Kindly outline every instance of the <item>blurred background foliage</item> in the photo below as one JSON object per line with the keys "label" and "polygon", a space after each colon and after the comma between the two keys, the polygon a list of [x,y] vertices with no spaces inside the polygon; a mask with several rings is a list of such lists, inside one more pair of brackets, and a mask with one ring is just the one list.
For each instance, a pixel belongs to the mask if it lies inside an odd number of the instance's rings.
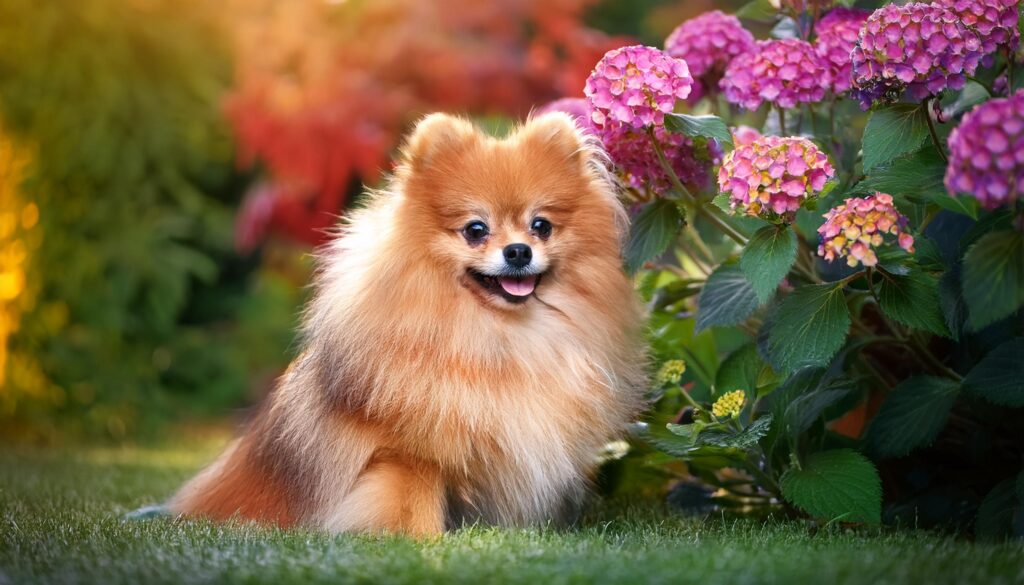
{"label": "blurred background foliage", "polygon": [[703,1],[475,0],[226,0],[218,3],[199,0],[0,0],[0,439],[52,442],[82,437],[128,440],[158,435],[173,421],[207,420],[255,402],[289,361],[295,319],[310,275],[309,253],[364,184],[378,183],[403,132],[419,116],[431,110],[465,111],[497,129],[552,98],[578,94],[593,64],[608,49],[634,38],[657,46],[676,23],[710,8],[732,9],[736,3]]}

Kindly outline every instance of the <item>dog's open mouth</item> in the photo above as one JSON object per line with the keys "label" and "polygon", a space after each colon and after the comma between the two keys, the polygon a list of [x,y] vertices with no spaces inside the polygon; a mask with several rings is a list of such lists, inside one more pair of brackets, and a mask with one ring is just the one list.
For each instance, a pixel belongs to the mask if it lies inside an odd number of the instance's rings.
{"label": "dog's open mouth", "polygon": [[539,284],[543,274],[531,274],[518,276],[500,275],[488,275],[469,268],[468,273],[486,292],[499,296],[511,303],[521,303],[526,301],[534,292]]}

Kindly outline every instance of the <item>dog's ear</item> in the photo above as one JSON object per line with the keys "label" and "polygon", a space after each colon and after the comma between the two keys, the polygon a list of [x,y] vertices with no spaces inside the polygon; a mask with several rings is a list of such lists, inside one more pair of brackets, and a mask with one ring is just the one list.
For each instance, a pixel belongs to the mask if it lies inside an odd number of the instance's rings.
{"label": "dog's ear", "polygon": [[570,115],[562,112],[549,112],[528,121],[521,131],[525,140],[529,142],[536,148],[547,154],[577,163],[583,162],[591,150],[586,147],[587,142],[583,133]]}
{"label": "dog's ear", "polygon": [[479,132],[473,124],[461,118],[442,113],[435,113],[427,116],[419,121],[401,149],[403,163],[416,170],[427,168],[437,162],[439,155],[458,152],[479,139]]}

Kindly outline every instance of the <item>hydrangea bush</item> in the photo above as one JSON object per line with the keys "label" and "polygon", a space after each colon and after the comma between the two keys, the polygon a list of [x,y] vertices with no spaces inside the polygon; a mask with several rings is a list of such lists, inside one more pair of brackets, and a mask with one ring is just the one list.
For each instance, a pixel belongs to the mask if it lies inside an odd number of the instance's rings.
{"label": "hydrangea bush", "polygon": [[[655,363],[651,414],[635,431],[652,447],[687,462],[687,474],[677,477],[682,494],[710,494],[683,508],[777,510],[846,523],[952,524],[990,538],[1023,532],[1024,500],[1024,214],[1024,75],[1012,59],[1019,49],[1020,7],[1014,0],[938,0],[932,4],[850,3],[756,1],[733,16],[714,11],[680,24],[665,42],[666,50],[634,46],[612,51],[596,65],[579,101],[558,103],[603,144],[634,220],[624,260],[650,310],[651,353]],[[773,36],[756,40],[743,25],[763,19]],[[650,454],[639,448],[617,465],[646,465]],[[692,490],[693,481],[712,485],[713,490]]]}

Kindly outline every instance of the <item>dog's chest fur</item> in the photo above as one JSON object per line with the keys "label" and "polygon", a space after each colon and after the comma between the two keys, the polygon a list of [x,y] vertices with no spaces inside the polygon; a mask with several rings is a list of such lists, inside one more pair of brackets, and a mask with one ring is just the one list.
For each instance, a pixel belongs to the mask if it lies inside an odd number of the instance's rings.
{"label": "dog's chest fur", "polygon": [[[389,413],[389,442],[397,452],[438,464],[446,477],[450,493],[450,515],[454,521],[479,519],[496,524],[514,525],[560,516],[564,505],[578,499],[588,482],[586,475],[602,442],[617,434],[635,405],[627,403],[632,393],[616,387],[611,365],[585,347],[564,342],[571,334],[553,321],[553,328],[543,335],[511,325],[499,336],[486,341],[461,340],[450,336],[448,345],[381,356],[373,363],[382,364],[364,407],[370,415]],[[527,344],[516,336],[531,336]],[[518,347],[516,355],[507,351]]]}

